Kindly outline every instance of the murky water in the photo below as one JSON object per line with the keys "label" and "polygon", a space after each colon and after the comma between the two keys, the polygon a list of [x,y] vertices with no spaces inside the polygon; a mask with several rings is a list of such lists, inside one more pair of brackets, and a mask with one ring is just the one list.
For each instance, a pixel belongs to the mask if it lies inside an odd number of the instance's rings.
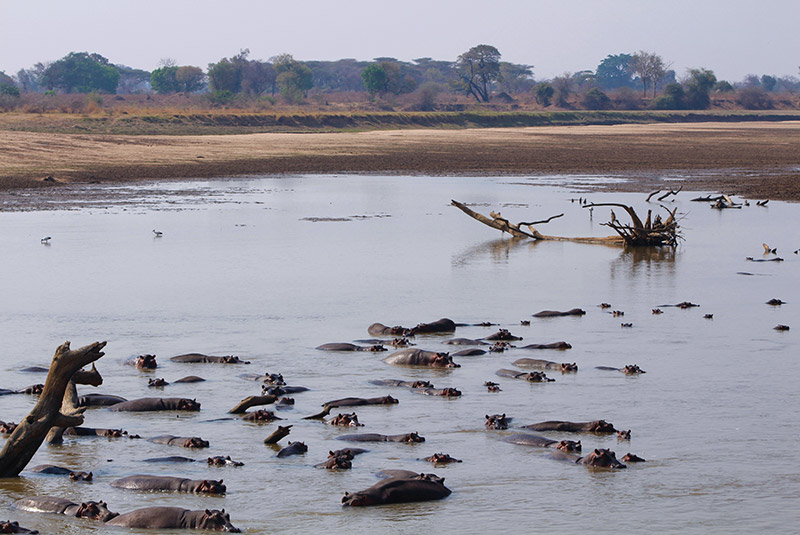
{"label": "murky water", "polygon": [[[609,208],[583,209],[569,198],[629,202],[644,210],[643,195],[584,194],[520,178],[506,179],[330,176],[219,181],[107,189],[80,209],[0,214],[0,341],[0,387],[20,388],[44,379],[18,370],[27,365],[47,365],[56,347],[66,339],[76,346],[107,339],[106,356],[97,363],[106,383],[96,390],[132,398],[155,395],[195,398],[203,404],[200,414],[132,414],[93,409],[86,414],[88,427],[120,427],[144,437],[167,434],[204,437],[212,447],[196,452],[129,439],[66,439],[63,446],[42,446],[31,464],[54,463],[95,473],[94,483],[71,483],[64,478],[34,474],[0,482],[0,514],[46,533],[102,532],[102,525],[65,517],[19,513],[9,507],[14,500],[38,494],[107,501],[111,509],[123,512],[150,505],[226,509],[235,525],[250,533],[413,533],[437,526],[468,534],[487,531],[748,533],[757,530],[791,531],[800,521],[800,473],[794,453],[800,433],[798,335],[800,324],[798,206],[776,203],[717,212],[681,193],[676,200],[686,241],[675,250],[637,250],[571,243],[511,241],[449,206],[450,198],[477,204],[476,211],[498,210],[512,222],[567,214],[539,230],[557,235],[605,235]],[[461,369],[445,371],[391,367],[380,361],[386,354],[320,352],[317,344],[366,338],[370,323],[413,325],[442,317],[465,323],[491,321],[525,338],[521,344],[565,340],[574,346],[566,352],[517,350],[460,359]],[[610,447],[619,457],[630,451],[648,460],[614,473],[554,461],[542,451],[499,441],[507,432],[484,430],[484,415],[505,412],[518,425],[553,419],[582,421],[603,418],[634,434],[629,443],[613,437],[581,436],[585,448]],[[392,434],[417,431],[427,439],[422,445],[376,444],[345,473],[313,469],[332,450],[348,445],[335,437],[351,432],[303,419],[330,398],[387,395],[400,399],[399,405],[357,408],[363,431]],[[290,384],[310,387],[283,416],[293,426],[290,439],[307,443],[308,454],[281,459],[261,441],[276,427],[220,419],[242,397],[260,393],[259,384],[239,378],[240,373],[281,372]],[[454,493],[444,501],[383,507],[342,509],[341,495],[370,486],[381,468],[402,468],[441,474]],[[219,497],[122,491],[109,486],[111,480],[139,472],[225,480],[229,494]],[[494,372],[523,356],[578,363],[580,371],[545,385],[496,378]],[[446,400],[368,384],[378,378],[428,379],[438,387],[455,386],[465,394],[459,399]],[[140,460],[164,455],[228,455],[246,464],[240,468],[210,468],[204,463],[156,466]],[[239,355],[254,362],[248,366],[180,365],[167,358],[191,351]],[[19,421],[35,403],[29,395],[0,396],[0,419]],[[157,353],[160,367],[155,373],[139,372],[121,362],[141,353]],[[147,389],[147,378],[175,379],[192,373],[209,379],[206,383]],[[586,316],[538,320],[530,316],[541,309],[585,308]],[[633,362],[648,372],[638,378],[593,369],[597,365],[622,366]],[[417,459],[444,450],[464,463],[435,468]],[[750,263],[744,257],[762,258],[762,241],[776,247],[786,262]],[[653,307],[689,300],[701,307],[651,315]],[[443,337],[418,336],[415,343],[423,349],[448,350]],[[476,338],[492,334],[497,327],[460,327],[454,336]],[[617,318],[595,306],[603,301],[626,314]],[[488,393],[482,385],[488,379],[501,383],[502,393]],[[764,303],[772,297],[789,302],[777,308]],[[775,332],[776,324],[787,324],[794,330]]]}

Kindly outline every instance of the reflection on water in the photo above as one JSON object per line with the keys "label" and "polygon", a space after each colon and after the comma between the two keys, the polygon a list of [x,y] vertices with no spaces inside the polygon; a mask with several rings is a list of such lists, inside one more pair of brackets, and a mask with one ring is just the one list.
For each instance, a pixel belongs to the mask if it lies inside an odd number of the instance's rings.
{"label": "reflection on water", "polygon": [[[800,298],[796,297],[798,257],[786,254],[786,262],[748,263],[744,257],[761,255],[763,241],[786,252],[798,247],[785,232],[800,220],[797,206],[779,203],[721,213],[687,200],[696,195],[683,192],[676,200],[686,239],[677,249],[630,249],[556,241],[538,242],[505,238],[448,205],[451,199],[499,208],[510,221],[534,220],[542,213],[566,213],[546,226],[548,235],[604,236],[608,210],[588,212],[569,200],[576,192],[498,179],[340,176],[276,178],[137,186],[94,192],[74,211],[0,213],[0,296],[0,388],[21,388],[41,379],[18,369],[46,362],[64,339],[77,346],[96,340],[110,341],[98,368],[106,381],[97,391],[132,398],[156,395],[197,398],[203,411],[185,418],[170,414],[120,414],[94,408],[86,412],[87,426],[121,428],[147,438],[165,433],[209,439],[209,450],[186,451],[141,440],[68,438],[62,447],[42,447],[32,463],[51,463],[94,472],[93,484],[77,484],[60,477],[35,474],[0,482],[0,504],[6,516],[45,533],[104,533],[102,526],[65,517],[19,513],[8,507],[15,499],[40,494],[64,496],[74,501],[103,499],[117,512],[153,505],[227,509],[236,525],[251,533],[418,532],[442,525],[467,534],[491,529],[518,532],[523,525],[549,532],[622,532],[743,533],[772,527],[783,532],[800,521],[795,498],[800,470],[781,453],[794,451],[800,431],[798,404]],[[320,352],[316,345],[366,338],[370,323],[413,325],[443,317],[462,323],[495,322],[495,327],[460,327],[455,336],[480,339],[503,327],[524,338],[520,345],[564,340],[574,347],[567,351],[508,351],[458,359],[461,368],[444,371],[390,367],[381,361],[385,354]],[[634,433],[630,441],[620,442],[613,436],[581,436],[585,448],[612,448],[620,457],[629,451],[649,460],[619,472],[592,472],[581,466],[553,461],[545,452],[499,441],[508,431],[486,431],[484,414],[506,413],[517,426],[544,420],[607,420]],[[427,439],[421,444],[376,443],[344,473],[330,473],[312,467],[344,444],[335,437],[348,432],[301,417],[318,412],[323,402],[347,396],[375,397],[390,394],[401,401],[398,405],[355,408],[365,432],[395,434],[416,431]],[[263,441],[276,424],[255,425],[229,418],[227,411],[245,396],[260,394],[260,386],[239,376],[269,371],[311,390],[296,395],[293,409],[278,412],[309,452],[280,460]],[[343,510],[340,496],[375,484],[376,470],[400,468],[443,475],[454,494],[441,502]],[[139,472],[225,480],[229,493],[225,497],[127,492],[109,486],[112,480]],[[541,385],[497,377],[494,372],[521,357],[576,362],[580,371]],[[463,391],[462,398],[448,400],[370,384],[371,379],[426,380]],[[251,366],[214,366],[170,363],[169,356],[193,351],[241,355]],[[20,421],[36,402],[30,395],[0,396],[0,420]],[[139,372],[121,362],[144,352],[158,355],[157,372]],[[592,194],[592,201],[626,202],[645,213],[644,195]],[[413,342],[421,349],[452,351],[444,336],[417,336]],[[149,465],[142,458],[184,454],[200,462],[177,465]],[[536,319],[535,311],[583,307],[586,316]],[[436,468],[417,459],[445,451],[465,462]],[[634,363],[648,372],[637,378],[594,368]],[[246,465],[239,468],[208,467],[205,457],[226,454]],[[651,315],[653,306],[689,300],[701,307]],[[207,382],[188,385],[173,382],[186,375],[203,375]],[[156,393],[146,385],[153,376],[172,383]],[[596,306],[604,301],[625,314],[621,319]],[[498,381],[503,392],[488,393],[483,382]],[[782,298],[784,306],[765,305],[770,298]],[[790,332],[773,331],[778,323],[792,326]],[[558,440],[578,437],[552,432]]]}

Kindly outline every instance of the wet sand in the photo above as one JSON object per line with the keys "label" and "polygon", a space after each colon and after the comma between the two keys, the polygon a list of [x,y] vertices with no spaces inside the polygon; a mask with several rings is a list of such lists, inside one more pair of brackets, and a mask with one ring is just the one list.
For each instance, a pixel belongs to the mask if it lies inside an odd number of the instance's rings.
{"label": "wet sand", "polygon": [[324,133],[274,133],[231,135],[177,136],[134,136],[37,133],[3,130],[0,134],[0,195],[22,188],[40,188],[42,194],[64,184],[119,183],[166,179],[225,177],[252,175],[360,173],[430,175],[503,175],[584,174],[630,178],[596,183],[596,189],[646,192],[683,183],[686,190],[716,191],[753,198],[800,201],[800,121],[773,123],[762,122],[541,127],[453,130],[406,130]]}

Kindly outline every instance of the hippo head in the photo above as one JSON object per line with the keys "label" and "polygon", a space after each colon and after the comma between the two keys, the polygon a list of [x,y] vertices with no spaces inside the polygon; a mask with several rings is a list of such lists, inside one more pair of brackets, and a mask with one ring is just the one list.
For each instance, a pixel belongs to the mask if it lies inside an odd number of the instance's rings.
{"label": "hippo head", "polygon": [[[244,463],[232,460],[230,456],[217,456],[213,457],[209,457],[207,460],[207,464],[217,466],[231,465],[236,467],[240,466],[244,466]],[[222,480],[219,481],[222,483]]]}
{"label": "hippo head", "polygon": [[454,363],[452,358],[449,353],[443,352],[437,352],[433,358],[431,366],[435,367],[454,368],[459,368],[461,365]]}
{"label": "hippo head", "polygon": [[276,401],[275,404],[278,405],[293,405],[296,403],[295,402],[294,398],[288,397],[282,397]]}
{"label": "hippo head", "polygon": [[93,477],[93,473],[91,472],[87,473],[82,471],[75,472],[71,471],[69,473],[69,479],[72,481],[92,481]]}
{"label": "hippo head", "polygon": [[452,457],[448,454],[444,453],[436,453],[425,459],[430,462],[437,464],[447,464],[451,463],[462,462],[461,461]]}
{"label": "hippo head", "polygon": [[342,506],[367,506],[372,505],[377,502],[368,494],[361,492],[356,493],[352,494],[346,492],[342,499]]}
{"label": "hippo head", "polygon": [[216,494],[226,494],[226,487],[223,483],[222,478],[218,481],[214,480],[202,480],[195,491],[199,493]]}
{"label": "hippo head", "polygon": [[564,373],[573,372],[577,372],[578,368],[576,363],[561,363],[561,372]]}
{"label": "hippo head", "polygon": [[13,422],[0,422],[0,433],[5,434],[9,434],[13,433],[16,428],[19,425]]}
{"label": "hippo head", "polygon": [[498,383],[493,382],[489,381],[486,381],[483,385],[487,387],[488,392],[500,392],[501,390]]}
{"label": "hippo head", "polygon": [[398,347],[407,347],[411,345],[408,339],[404,337],[399,337],[401,338],[394,338],[391,343],[392,346],[397,348]]}
{"label": "hippo head", "polygon": [[199,411],[201,404],[194,399],[191,400],[187,399],[180,399],[177,405],[177,410],[194,411]]}
{"label": "hippo head", "polygon": [[224,356],[222,360],[224,362],[222,363],[233,364],[250,364],[250,361],[245,361],[241,360],[238,356]]}
{"label": "hippo head", "polygon": [[377,344],[370,346],[368,350],[372,352],[380,352],[387,351],[387,349],[381,344]]}
{"label": "hippo head", "polygon": [[349,460],[356,458],[352,450],[345,448],[347,449],[342,449],[334,451],[329,451],[329,458],[340,457],[346,458]]}
{"label": "hippo head", "polygon": [[277,385],[262,385],[262,395],[268,395],[281,396],[285,394],[286,392],[281,386]]}
{"label": "hippo head", "polygon": [[528,382],[551,382],[554,380],[548,378],[544,372],[537,371],[533,371],[528,373],[523,376]]}
{"label": "hippo head", "polygon": [[267,372],[264,377],[263,382],[270,385],[282,386],[286,384],[282,375],[283,374],[276,374]]}
{"label": "hippo head", "polygon": [[153,379],[149,379],[148,382],[148,387],[163,387],[168,385],[169,383],[163,378],[157,378]]}
{"label": "hippo head", "polygon": [[23,390],[23,393],[27,394],[36,395],[40,395],[43,391],[44,385],[42,384],[36,384],[28,387]]}
{"label": "hippo head", "polygon": [[207,441],[199,437],[191,437],[186,439],[183,443],[183,447],[192,448],[206,448],[211,444]]}
{"label": "hippo head", "polygon": [[435,474],[425,473],[420,473],[412,477],[412,479],[422,480],[440,484],[444,485],[445,477],[440,477]]}
{"label": "hippo head", "polygon": [[631,453],[627,453],[626,455],[622,457],[621,461],[624,462],[646,462],[645,459],[641,458],[636,455]]}
{"label": "hippo head", "polygon": [[82,502],[78,508],[74,516],[80,518],[88,518],[105,522],[119,515],[108,510],[106,502],[102,501],[97,502],[93,501],[89,501],[87,502]]}
{"label": "hippo head", "polygon": [[504,412],[502,415],[498,414],[492,415],[485,415],[486,420],[485,424],[486,428],[491,429],[502,429],[500,430],[508,429],[508,421]]}
{"label": "hippo head", "polygon": [[385,397],[381,398],[381,404],[398,404],[399,402],[400,401],[394,398],[389,395],[385,396]]}
{"label": "hippo head", "polygon": [[418,380],[416,381],[415,381],[411,384],[411,388],[434,388],[433,384],[428,381]]}
{"label": "hippo head", "polygon": [[198,522],[197,527],[199,529],[223,531],[235,533],[240,533],[240,529],[233,526],[230,521],[230,515],[226,513],[224,509],[220,510],[210,510],[206,509]]}
{"label": "hippo head", "polygon": [[631,436],[631,430],[620,430],[618,431],[617,432],[617,436],[618,440],[630,440]]}
{"label": "hippo head", "polygon": [[454,388],[448,387],[443,389],[442,388],[440,395],[446,397],[458,397],[462,395],[461,391],[458,390]]}
{"label": "hippo head", "polygon": [[35,530],[28,530],[24,528],[20,528],[19,523],[15,521],[5,521],[0,523],[0,533],[19,533],[21,532],[34,534],[38,534],[39,532]]}
{"label": "hippo head", "polygon": [[415,432],[405,434],[401,442],[410,443],[418,443],[425,442],[425,438],[421,436]]}
{"label": "hippo head", "polygon": [[607,422],[604,420],[599,420],[592,423],[589,430],[590,432],[599,433],[612,433],[616,431],[612,424]]}
{"label": "hippo head", "polygon": [[626,468],[626,466],[616,459],[615,453],[607,449],[596,449],[585,457],[580,458],[578,462],[594,467],[603,468]]}
{"label": "hippo head", "polygon": [[492,352],[503,352],[508,349],[513,347],[512,345],[507,342],[496,342],[491,346],[489,347],[489,351]]}
{"label": "hippo head", "polygon": [[558,450],[566,452],[581,452],[582,448],[581,441],[561,440],[555,446]]}
{"label": "hippo head", "polygon": [[288,446],[290,446],[295,447],[298,451],[307,452],[308,448],[304,443],[299,441],[293,442],[289,441]]}
{"label": "hippo head", "polygon": [[634,364],[630,364],[632,365],[626,365],[621,371],[627,375],[631,375],[647,373],[645,371],[640,369],[638,365]]}
{"label": "hippo head", "polygon": [[340,469],[352,469],[352,455],[341,455],[337,456],[330,456],[323,466],[327,469],[335,470]]}
{"label": "hippo head", "polygon": [[276,417],[274,412],[267,410],[263,409],[259,409],[250,414],[250,420],[261,421],[265,421],[267,422],[276,420],[280,420],[281,418]]}
{"label": "hippo head", "polygon": [[111,438],[120,438],[127,434],[127,432],[120,429],[105,429],[101,434],[106,437]]}
{"label": "hippo head", "polygon": [[136,358],[135,363],[135,367],[139,369],[157,369],[156,355],[141,355]]}

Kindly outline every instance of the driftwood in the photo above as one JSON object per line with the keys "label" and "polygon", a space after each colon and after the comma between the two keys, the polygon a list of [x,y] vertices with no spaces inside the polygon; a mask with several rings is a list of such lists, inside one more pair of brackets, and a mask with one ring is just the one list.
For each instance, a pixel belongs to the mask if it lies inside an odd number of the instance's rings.
{"label": "driftwood", "polygon": [[[521,222],[517,224],[513,224],[499,214],[494,212],[489,213],[493,217],[488,217],[472,210],[464,204],[451,199],[451,204],[459,209],[472,218],[486,225],[519,238],[527,237],[534,240],[569,241],[587,243],[624,244],[623,238],[619,236],[593,237],[564,237],[543,235],[534,228],[533,225],[546,223],[553,219],[564,215],[560,214],[541,221],[527,222]],[[527,227],[527,231],[522,229],[521,227]]]}
{"label": "driftwood", "polygon": [[271,404],[276,402],[278,398],[274,395],[263,395],[259,396],[250,396],[242,400],[234,407],[227,412],[230,414],[243,414],[250,408],[254,406],[266,405]]}
{"label": "driftwood", "polygon": [[652,220],[652,210],[648,210],[646,221],[642,222],[635,210],[630,206],[618,203],[597,203],[585,205],[584,208],[606,206],[623,208],[631,218],[632,224],[622,224],[611,209],[611,220],[603,225],[612,228],[628,245],[637,246],[675,246],[679,237],[678,226],[675,216],[677,208],[671,211],[662,206],[669,214],[666,220],[662,220],[658,215]]}
{"label": "driftwood", "polygon": [[[662,201],[671,195],[676,195],[682,190],[683,186],[682,185],[676,190],[669,190],[664,194],[657,198],[658,201]],[[649,202],[652,197],[662,192],[660,190],[656,190],[648,195],[645,202]]]}
{"label": "driftwood", "polygon": [[[82,413],[84,409],[76,409],[67,402],[67,409],[63,409],[65,396],[69,394],[72,402],[71,393],[67,392],[70,382],[78,371],[85,366],[101,358],[105,354],[101,351],[107,342],[96,342],[75,350],[70,350],[70,342],[67,341],[56,349],[43,390],[36,405],[22,421],[11,435],[0,453],[0,477],[16,477],[28,464],[50,431],[52,427],[71,427],[81,425],[84,420]],[[91,376],[94,372],[85,372]]]}

